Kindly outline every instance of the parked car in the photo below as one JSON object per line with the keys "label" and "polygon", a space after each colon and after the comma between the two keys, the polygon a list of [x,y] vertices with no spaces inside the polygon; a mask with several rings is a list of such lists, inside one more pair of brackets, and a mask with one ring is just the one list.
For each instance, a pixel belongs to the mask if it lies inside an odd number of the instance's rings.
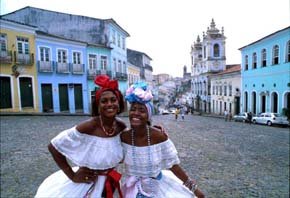
{"label": "parked car", "polygon": [[167,115],[171,113],[167,110],[165,109],[161,111],[162,116],[163,115]]}
{"label": "parked car", "polygon": [[265,124],[269,126],[274,125],[280,125],[289,126],[289,121],[288,121],[286,116],[279,115],[278,113],[261,113],[260,115],[256,116],[253,117],[252,122],[256,124]]}
{"label": "parked car", "polygon": [[247,121],[248,113],[246,112],[242,112],[244,113],[240,113],[233,116],[233,120],[236,121],[247,122],[248,120]]}

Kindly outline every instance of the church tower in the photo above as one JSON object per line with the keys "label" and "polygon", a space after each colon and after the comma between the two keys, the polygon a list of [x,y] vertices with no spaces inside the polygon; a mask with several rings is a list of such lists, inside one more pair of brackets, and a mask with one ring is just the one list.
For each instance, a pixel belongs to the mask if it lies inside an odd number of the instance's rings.
{"label": "church tower", "polygon": [[224,30],[222,26],[221,32],[217,27],[213,18],[206,32],[203,32],[202,41],[198,35],[196,40],[191,47],[191,67],[192,75],[191,86],[193,98],[194,102],[193,103],[195,110],[205,112],[210,112],[211,101],[210,94],[211,87],[210,82],[210,76],[215,73],[222,71],[226,69],[225,43],[226,38],[224,35]]}

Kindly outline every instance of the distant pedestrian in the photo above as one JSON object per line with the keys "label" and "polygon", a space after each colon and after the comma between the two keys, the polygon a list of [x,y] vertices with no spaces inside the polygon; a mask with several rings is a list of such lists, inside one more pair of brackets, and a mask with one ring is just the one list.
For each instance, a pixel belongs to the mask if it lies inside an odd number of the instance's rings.
{"label": "distant pedestrian", "polygon": [[250,125],[252,121],[252,113],[250,111],[247,115],[248,121]]}
{"label": "distant pedestrian", "polygon": [[184,118],[186,110],[185,108],[187,107],[183,107],[182,109],[181,107],[181,115],[183,122],[184,120]]}
{"label": "distant pedestrian", "polygon": [[224,116],[226,122],[228,119],[228,114],[227,110],[224,111]]}
{"label": "distant pedestrian", "polygon": [[229,121],[233,121],[232,120],[233,117],[231,111],[229,114]]}
{"label": "distant pedestrian", "polygon": [[178,115],[180,111],[179,108],[176,108],[175,113],[175,120],[178,120]]}

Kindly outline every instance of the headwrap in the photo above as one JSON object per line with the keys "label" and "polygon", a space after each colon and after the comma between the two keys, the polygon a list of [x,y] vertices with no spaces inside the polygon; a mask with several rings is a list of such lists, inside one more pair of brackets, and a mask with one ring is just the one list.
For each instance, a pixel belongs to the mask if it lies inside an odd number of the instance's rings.
{"label": "headwrap", "polygon": [[112,91],[116,96],[119,102],[120,100],[120,94],[121,94],[118,88],[118,81],[116,80],[110,80],[109,76],[105,75],[98,75],[97,77],[96,75],[95,81],[94,79],[95,84],[99,86],[101,88],[97,90],[95,94],[96,103],[97,105],[99,104],[99,100],[101,96],[102,93],[106,91]]}
{"label": "headwrap", "polygon": [[143,82],[137,82],[139,83],[135,83],[132,85],[127,89],[125,98],[129,103],[133,103],[134,102],[143,104],[146,106],[148,113],[148,117],[151,122],[152,115],[154,110],[151,100],[153,97],[151,90],[148,89],[148,87],[147,83]]}

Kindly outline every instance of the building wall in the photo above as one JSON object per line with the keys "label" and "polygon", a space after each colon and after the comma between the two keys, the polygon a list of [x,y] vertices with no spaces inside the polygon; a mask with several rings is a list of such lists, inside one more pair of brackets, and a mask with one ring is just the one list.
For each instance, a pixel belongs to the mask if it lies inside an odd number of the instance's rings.
{"label": "building wall", "polygon": [[[11,98],[12,108],[1,108],[0,111],[3,112],[38,112],[39,107],[38,100],[38,91],[36,74],[35,55],[35,28],[27,26],[1,20],[1,34],[5,34],[7,39],[7,48],[8,52],[11,52],[12,62],[6,63],[1,60],[0,69],[1,73],[0,74],[1,77],[10,77],[11,94]],[[16,60],[17,48],[17,37],[27,38],[28,40],[29,49],[31,64],[26,64],[20,63]],[[24,107],[21,100],[20,82],[22,78],[27,78],[32,81],[28,85],[32,90],[32,106],[28,107]],[[26,100],[26,98],[23,99]]]}
{"label": "building wall", "polygon": [[[276,110],[278,113],[282,113],[282,108],[286,107],[289,102],[286,95],[289,94],[290,84],[290,71],[289,60],[285,59],[289,56],[289,41],[290,29],[289,27],[281,31],[278,31],[256,42],[245,47],[241,48],[242,60],[242,107],[243,111],[249,111],[258,113],[263,112],[275,112],[275,104],[276,102]],[[279,64],[273,64],[273,48],[275,45],[279,46]],[[267,64],[263,68],[261,58],[261,53],[262,49],[266,49],[267,54],[266,59]],[[257,53],[257,67],[255,70],[252,66],[253,62],[253,53]],[[248,68],[246,71],[246,56],[248,56]],[[275,97],[276,93],[278,98],[275,102]],[[256,103],[254,99],[255,96],[256,94]]]}
{"label": "building wall", "polygon": [[[46,47],[50,49],[50,58],[52,66],[52,72],[41,72],[40,68],[40,64],[38,61],[38,78],[39,96],[40,112],[45,112],[47,107],[43,107],[42,85],[47,84],[52,86],[53,112],[58,113],[62,111],[60,107],[60,100],[59,85],[63,84],[67,86],[68,96],[68,113],[75,113],[77,112],[82,113],[89,113],[89,107],[87,78],[86,69],[87,61],[86,46],[84,43],[80,43],[71,41],[67,41],[64,39],[56,39],[48,37],[38,37],[36,40],[36,47],[37,51],[36,56],[36,60],[39,61],[40,59],[40,47]],[[67,51],[67,60],[70,68],[68,73],[60,73],[56,71],[57,67],[58,57],[57,49],[62,49]],[[83,68],[83,72],[77,73],[72,73],[73,52],[79,52],[81,55],[81,64]],[[81,85],[82,91],[82,101],[83,109],[76,109],[75,102],[75,93],[77,85]]]}
{"label": "building wall", "polygon": [[[226,110],[234,115],[241,112],[236,112],[238,111],[236,105],[239,105],[239,110],[240,108],[240,104],[237,100],[239,99],[240,95],[240,89],[241,77],[240,72],[235,72],[235,73],[220,75],[212,76],[211,79],[211,112],[215,114],[223,114],[224,110]],[[224,91],[225,87],[225,85],[227,90],[225,95]],[[220,87],[222,87],[222,93],[220,93]],[[231,95],[230,92],[230,88],[231,90]]]}

